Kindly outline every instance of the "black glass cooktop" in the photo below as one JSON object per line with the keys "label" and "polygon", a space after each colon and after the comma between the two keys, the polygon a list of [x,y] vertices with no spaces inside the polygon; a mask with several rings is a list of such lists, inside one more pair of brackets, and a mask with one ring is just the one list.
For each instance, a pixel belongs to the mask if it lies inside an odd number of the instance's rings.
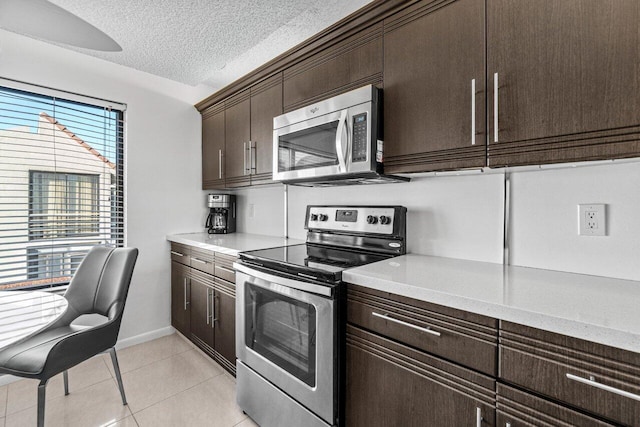
{"label": "black glass cooktop", "polygon": [[377,254],[309,244],[302,244],[250,251],[240,253],[240,260],[249,264],[271,270],[291,276],[297,276],[301,278],[312,279],[333,283],[341,281],[342,271],[346,269],[388,259],[390,255]]}

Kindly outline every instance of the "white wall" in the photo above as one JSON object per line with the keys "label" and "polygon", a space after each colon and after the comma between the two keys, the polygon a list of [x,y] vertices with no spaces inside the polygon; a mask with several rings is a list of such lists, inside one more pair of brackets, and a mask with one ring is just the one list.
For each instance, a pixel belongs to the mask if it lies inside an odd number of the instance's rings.
{"label": "white wall", "polygon": [[[640,163],[613,163],[530,171],[514,169],[510,172],[511,188],[509,245],[510,249],[510,264],[515,265],[613,277],[640,281]],[[504,173],[498,170],[482,173],[415,178],[410,183],[326,188],[312,188],[289,186],[289,236],[304,239],[304,213],[307,204],[399,204],[408,207],[408,250],[414,253],[502,263],[504,195]],[[240,219],[240,230],[275,235],[282,234],[282,222],[283,208],[280,203],[284,189],[275,187],[268,190],[254,189],[242,191],[241,217],[248,215],[244,207],[253,204],[255,212],[261,212],[275,220],[261,222],[257,228],[252,220]],[[607,237],[579,236],[577,232],[578,220],[577,205],[586,203],[607,203]]]}
{"label": "white wall", "polygon": [[[640,280],[640,163],[615,163],[606,165],[526,172],[519,172],[512,175],[512,224],[510,236],[511,264],[636,280]],[[577,204],[602,203],[607,204],[607,236],[578,236]]]}
{"label": "white wall", "polygon": [[0,30],[0,76],[86,95],[103,98],[127,104],[126,119],[126,185],[127,245],[139,247],[140,253],[131,286],[120,335],[122,339],[168,327],[170,323],[170,267],[166,234],[193,231],[201,221],[205,211],[201,188],[200,154],[201,150],[200,116],[192,104],[207,94],[197,93],[193,88],[77,53]]}

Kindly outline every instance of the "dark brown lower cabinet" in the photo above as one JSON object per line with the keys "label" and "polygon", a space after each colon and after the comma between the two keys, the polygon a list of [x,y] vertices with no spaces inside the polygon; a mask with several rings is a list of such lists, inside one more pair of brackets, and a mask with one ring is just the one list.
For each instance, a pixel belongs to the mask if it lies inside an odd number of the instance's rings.
{"label": "dark brown lower cabinet", "polygon": [[215,336],[215,342],[216,360],[224,366],[231,372],[235,373],[235,361],[236,357],[235,340],[235,285],[231,283],[216,279],[213,291],[213,308],[212,312],[213,320],[213,328]]}
{"label": "dark brown lower cabinet", "polygon": [[640,426],[640,354],[525,326],[502,321],[500,332],[500,382],[512,384],[555,401],[620,425],[631,426]]}
{"label": "dark brown lower cabinet", "polygon": [[190,289],[188,281],[188,275],[189,267],[183,265],[175,261],[171,261],[171,322],[173,327],[187,337],[190,329]]}
{"label": "dark brown lower cabinet", "polygon": [[613,425],[568,408],[564,406],[502,384],[497,385],[497,403],[496,422],[499,427],[540,427],[563,426],[598,427],[613,426]]}
{"label": "dark brown lower cabinet", "polygon": [[214,327],[212,323],[212,304],[214,289],[211,285],[202,280],[192,277],[190,283],[191,301],[192,299],[191,310],[191,327],[190,329],[191,339],[201,346],[205,345],[213,348],[215,344],[214,333]]}
{"label": "dark brown lower cabinet", "polygon": [[465,426],[486,427],[495,425],[495,380],[490,377],[456,365],[407,346],[349,325],[347,329],[346,369],[346,425],[351,427],[400,426],[410,427],[437,426]]}
{"label": "dark brown lower cabinet", "polygon": [[[204,351],[235,376],[235,283],[226,279],[235,281],[234,272],[230,268],[233,258],[227,255],[220,255],[220,267],[213,252],[189,248],[192,257],[179,258],[191,261],[192,267],[172,260],[171,283],[171,298],[172,326]],[[209,272],[219,272],[224,273],[224,279]]]}

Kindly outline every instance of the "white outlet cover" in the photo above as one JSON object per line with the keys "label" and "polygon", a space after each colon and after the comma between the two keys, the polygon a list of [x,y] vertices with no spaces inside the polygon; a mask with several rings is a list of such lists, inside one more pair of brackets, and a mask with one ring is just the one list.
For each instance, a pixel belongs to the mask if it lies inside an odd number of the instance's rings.
{"label": "white outlet cover", "polygon": [[578,204],[578,234],[588,236],[606,236],[606,204]]}

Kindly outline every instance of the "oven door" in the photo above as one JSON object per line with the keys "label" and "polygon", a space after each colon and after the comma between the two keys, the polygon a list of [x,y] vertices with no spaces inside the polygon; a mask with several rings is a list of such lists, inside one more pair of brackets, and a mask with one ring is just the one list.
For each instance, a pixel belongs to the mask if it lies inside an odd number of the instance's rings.
{"label": "oven door", "polygon": [[[336,300],[286,286],[287,282],[297,282],[250,269],[243,266],[236,274],[236,285],[237,289],[236,312],[237,337],[236,342],[238,359],[318,416],[333,425],[337,414],[334,398],[337,387],[337,375],[335,361],[337,346],[337,333]],[[313,284],[299,282],[305,286]]]}
{"label": "oven door", "polygon": [[371,118],[372,103],[365,103],[335,112],[330,113],[285,126],[274,130],[274,149],[273,162],[274,180],[291,180],[305,178],[314,178],[369,171],[372,167]]}

